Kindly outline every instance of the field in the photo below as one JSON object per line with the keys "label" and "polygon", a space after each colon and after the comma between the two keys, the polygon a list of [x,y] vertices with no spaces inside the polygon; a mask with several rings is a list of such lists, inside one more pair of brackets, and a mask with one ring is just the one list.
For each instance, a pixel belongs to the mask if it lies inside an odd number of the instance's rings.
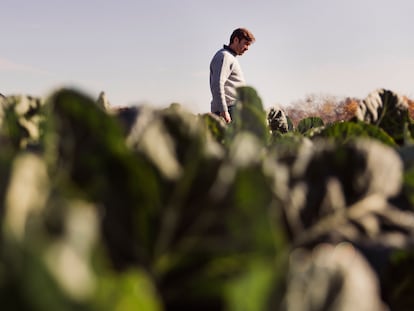
{"label": "field", "polygon": [[250,87],[239,88],[236,115],[230,126],[213,114],[191,114],[176,103],[162,110],[144,106],[117,108],[108,107],[101,98],[93,99],[74,89],[60,89],[45,99],[19,95],[0,98],[0,190],[1,194],[0,295],[1,306],[6,310],[220,310],[233,311],[284,310],[288,311],[327,310],[413,310],[414,266],[414,143],[413,100],[382,88],[372,92],[364,99],[348,98],[338,102],[331,98],[307,98],[303,102],[282,111],[278,106],[265,111],[259,95]]}

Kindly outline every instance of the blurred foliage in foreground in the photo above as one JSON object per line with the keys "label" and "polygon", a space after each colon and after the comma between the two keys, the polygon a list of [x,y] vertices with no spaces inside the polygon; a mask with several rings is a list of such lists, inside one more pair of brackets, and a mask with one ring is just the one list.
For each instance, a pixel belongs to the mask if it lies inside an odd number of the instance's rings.
{"label": "blurred foliage in foreground", "polygon": [[407,100],[388,90],[376,90],[355,107],[355,117],[325,124],[322,118],[314,116],[301,120],[296,127],[288,115],[278,107],[265,111],[255,90],[247,87],[238,90],[239,100],[234,122],[228,125],[212,114],[193,115],[176,104],[157,110],[145,106],[110,109],[101,96],[97,101],[75,90],[62,89],[43,99],[26,96],[10,96],[0,99],[0,190],[1,194],[0,297],[2,308],[9,310],[221,310],[233,311],[282,310],[413,310],[414,277],[410,272],[414,263],[414,125],[409,114]]}

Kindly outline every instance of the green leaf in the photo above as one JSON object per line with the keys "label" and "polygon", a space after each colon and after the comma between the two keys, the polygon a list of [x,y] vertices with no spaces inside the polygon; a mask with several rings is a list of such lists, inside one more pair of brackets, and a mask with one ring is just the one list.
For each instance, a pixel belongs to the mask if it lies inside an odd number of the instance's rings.
{"label": "green leaf", "polygon": [[159,175],[145,156],[135,153],[126,146],[124,134],[118,121],[97,106],[95,102],[88,97],[76,91],[63,89],[53,94],[49,99],[50,111],[48,130],[49,135],[46,141],[48,157],[55,160],[51,163],[52,178],[59,188],[72,196],[86,198],[102,206],[102,223],[105,240],[115,265],[126,265],[137,260],[147,262],[152,255],[152,248],[154,244],[154,233],[158,229],[153,223],[154,217],[158,217],[158,211],[161,205]]}
{"label": "green leaf", "polygon": [[9,310],[31,310],[35,311],[48,310],[52,310],[73,311],[78,310],[83,311],[88,309],[86,304],[73,300],[64,293],[53,278],[39,255],[39,250],[33,247],[27,247],[16,242],[11,239],[3,239],[0,254],[0,299],[2,303],[2,308]]}
{"label": "green leaf", "polygon": [[385,301],[389,306],[391,310],[410,310],[414,308],[414,299],[412,294],[411,294],[414,289],[414,276],[407,271],[411,271],[414,261],[414,253],[410,250],[396,250],[391,253],[387,268],[381,275],[382,295]]}
{"label": "green leaf", "polygon": [[149,275],[140,269],[131,269],[124,272],[117,273],[103,272],[100,277],[97,292],[94,299],[92,310],[104,310],[111,311],[134,310],[157,311],[162,311],[163,309],[161,298],[157,292],[155,285]]}
{"label": "green leaf", "polygon": [[234,134],[235,134],[241,131],[245,131],[249,132],[257,137],[265,144],[267,143],[270,136],[270,132],[269,128],[267,124],[267,117],[266,112],[263,108],[262,102],[255,89],[248,87],[242,87],[237,89],[238,98],[236,104],[236,108],[234,120]]}
{"label": "green leaf", "polygon": [[227,309],[229,311],[248,311],[267,310],[269,302],[269,297],[271,296],[273,288],[275,276],[275,263],[271,260],[267,261],[259,259],[260,260],[253,260],[247,263],[243,272],[237,277],[228,282],[225,291],[226,291]]}
{"label": "green leaf", "polygon": [[208,133],[210,133],[215,140],[220,143],[224,143],[225,136],[226,132],[226,126],[223,120],[222,120],[217,116],[213,114],[209,113],[210,114],[203,114],[201,117],[204,122],[207,129],[208,129]]}
{"label": "green leaf", "polygon": [[333,139],[337,142],[341,143],[345,143],[356,138],[361,137],[367,137],[372,138],[378,140],[387,145],[392,147],[396,147],[397,145],[392,137],[388,135],[385,131],[376,126],[362,122],[345,121],[347,122],[336,122],[327,126],[317,134],[313,138],[319,137]]}
{"label": "green leaf", "polygon": [[323,126],[324,124],[323,120],[321,118],[317,117],[307,117],[307,118],[300,120],[300,122],[298,124],[297,129],[300,133],[304,134],[311,129]]}

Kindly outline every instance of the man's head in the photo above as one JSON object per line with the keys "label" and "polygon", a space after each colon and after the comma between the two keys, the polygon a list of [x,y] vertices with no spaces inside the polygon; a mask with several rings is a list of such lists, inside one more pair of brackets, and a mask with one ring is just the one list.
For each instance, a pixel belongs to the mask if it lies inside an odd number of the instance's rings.
{"label": "man's head", "polygon": [[247,51],[249,47],[255,40],[255,38],[253,34],[248,30],[244,28],[236,28],[238,29],[234,30],[230,38],[230,42],[229,47],[234,50],[237,54],[237,55],[241,55],[246,51]]}

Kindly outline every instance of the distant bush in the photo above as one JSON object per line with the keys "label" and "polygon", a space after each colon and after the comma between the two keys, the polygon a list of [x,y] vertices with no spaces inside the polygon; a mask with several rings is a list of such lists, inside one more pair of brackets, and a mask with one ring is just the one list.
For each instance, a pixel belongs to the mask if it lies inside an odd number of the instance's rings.
{"label": "distant bush", "polygon": [[284,109],[287,115],[291,118],[294,125],[296,126],[303,119],[309,117],[318,117],[322,119],[325,124],[331,123],[343,120],[348,120],[355,116],[356,109],[360,100],[355,98],[338,98],[333,96],[312,94],[307,96],[305,99],[295,101]]}

